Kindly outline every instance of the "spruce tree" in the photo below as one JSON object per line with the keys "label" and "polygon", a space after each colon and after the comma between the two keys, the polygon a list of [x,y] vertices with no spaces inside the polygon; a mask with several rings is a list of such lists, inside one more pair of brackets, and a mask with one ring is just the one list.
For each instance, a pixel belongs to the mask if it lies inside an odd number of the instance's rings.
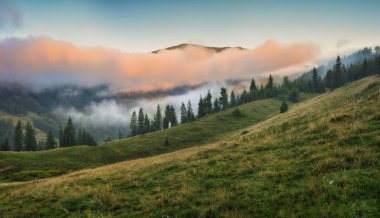
{"label": "spruce tree", "polygon": [[166,105],[164,114],[163,123],[163,129],[166,129],[170,127],[170,118],[171,114],[170,109],[170,105]]}
{"label": "spruce tree", "polygon": [[180,120],[181,118],[181,123],[185,123],[188,122],[187,115],[187,110],[185,105],[182,101],[181,108],[181,115]]}
{"label": "spruce tree", "polygon": [[287,111],[288,109],[288,104],[287,106],[286,102],[282,102],[281,106],[280,107],[280,112],[283,113]]}
{"label": "spruce tree", "polygon": [[144,124],[144,133],[149,133],[150,131],[150,120],[147,114],[148,113],[145,113]]}
{"label": "spruce tree", "polygon": [[187,119],[189,122],[195,120],[195,117],[192,107],[190,100],[189,99],[187,106]]}
{"label": "spruce tree", "polygon": [[9,142],[8,137],[5,137],[4,140],[1,141],[0,148],[1,151],[9,151],[11,150]]}
{"label": "spruce tree", "polygon": [[60,124],[59,129],[59,146],[63,146],[63,142],[64,136],[62,127]]}
{"label": "spruce tree", "polygon": [[47,149],[51,149],[55,148],[57,143],[51,131],[50,130],[47,134],[47,136],[45,144],[45,148]]}
{"label": "spruce tree", "polygon": [[122,134],[120,129],[119,128],[118,135],[118,139],[121,140],[122,138]]}
{"label": "spruce tree", "polygon": [[250,101],[253,101],[258,99],[259,98],[258,93],[258,89],[256,85],[256,83],[254,79],[252,79],[250,85],[249,96],[250,94]]}
{"label": "spruce tree", "polygon": [[131,117],[130,128],[131,136],[136,136],[138,132],[137,129],[138,129],[137,126],[137,117],[135,109],[132,113]]}
{"label": "spruce tree", "polygon": [[250,85],[250,93],[252,93],[256,91],[257,91],[257,89],[256,84],[254,79],[252,78]]}
{"label": "spruce tree", "polygon": [[173,127],[177,125],[178,125],[177,115],[176,114],[175,110],[173,106],[171,106],[170,109],[170,118],[171,126]]}
{"label": "spruce tree", "polygon": [[71,117],[69,117],[65,128],[63,132],[63,146],[65,147],[69,147],[77,145],[76,138],[76,131],[72,121]]}
{"label": "spruce tree", "polygon": [[36,151],[37,149],[37,143],[35,135],[35,131],[30,122],[28,121],[26,125],[25,134],[25,141],[24,139],[25,147],[26,151]]}
{"label": "spruce tree", "polygon": [[155,130],[159,131],[160,130],[162,129],[162,114],[161,109],[159,103],[157,106],[155,117]]}
{"label": "spruce tree", "polygon": [[145,122],[144,117],[145,119],[144,113],[142,108],[139,109],[139,110],[137,122],[137,134],[143,134],[144,132]]}
{"label": "spruce tree", "polygon": [[14,132],[14,150],[17,151],[22,151],[23,149],[23,134],[22,125],[20,121],[21,120],[19,120],[16,125]]}
{"label": "spruce tree", "polygon": [[219,102],[217,98],[215,98],[213,108],[213,112],[216,113],[220,111],[220,106]]}
{"label": "spruce tree", "polygon": [[221,96],[219,98],[219,102],[222,108],[222,110],[226,110],[224,109],[228,108],[229,102],[228,103],[228,98],[227,89],[223,87],[222,86],[220,93]]}
{"label": "spruce tree", "polygon": [[299,101],[299,91],[296,89],[294,89],[290,92],[288,100],[294,103],[300,102]]}
{"label": "spruce tree", "polygon": [[235,94],[233,90],[232,89],[230,96],[230,106],[233,107],[237,105],[237,102]]}
{"label": "spruce tree", "polygon": [[343,86],[342,66],[341,59],[339,55],[338,54],[334,68],[332,82],[332,88],[334,89],[340,87],[342,84]]}
{"label": "spruce tree", "polygon": [[210,90],[208,90],[208,92],[204,100],[205,110],[205,114],[213,113],[212,112],[212,95],[210,94]]}
{"label": "spruce tree", "polygon": [[272,75],[269,75],[267,84],[265,88],[266,93],[266,97],[271,98],[275,96],[274,91],[274,83]]}
{"label": "spruce tree", "polygon": [[205,111],[205,105],[204,100],[201,95],[199,100],[198,107],[198,118],[205,116],[206,112]]}

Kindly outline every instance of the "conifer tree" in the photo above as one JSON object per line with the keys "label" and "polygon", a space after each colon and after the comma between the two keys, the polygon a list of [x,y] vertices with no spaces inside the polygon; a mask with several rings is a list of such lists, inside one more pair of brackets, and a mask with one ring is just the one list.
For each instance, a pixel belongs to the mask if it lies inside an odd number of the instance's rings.
{"label": "conifer tree", "polygon": [[205,114],[205,105],[204,100],[201,95],[199,100],[198,107],[198,118],[205,116],[206,112]]}
{"label": "conifer tree", "polygon": [[212,113],[212,95],[210,94],[210,90],[208,90],[208,92],[204,100],[205,111],[205,115],[206,114]]}
{"label": "conifer tree", "polygon": [[270,98],[275,96],[274,93],[274,83],[272,75],[269,75],[267,84],[265,88],[266,93],[266,97]]}
{"label": "conifer tree", "polygon": [[220,111],[220,107],[219,103],[218,98],[215,98],[213,108],[213,112],[216,113]]}
{"label": "conifer tree", "polygon": [[63,132],[63,145],[64,147],[68,147],[77,145],[76,140],[76,131],[72,121],[71,117],[69,117],[65,128]]}
{"label": "conifer tree", "polygon": [[181,123],[185,123],[188,122],[187,115],[187,110],[185,105],[182,101],[181,108],[181,115],[180,120],[181,118]]}
{"label": "conifer tree", "polygon": [[155,117],[155,130],[159,131],[160,130],[162,129],[162,122],[163,122],[162,118],[162,114],[161,109],[159,103],[157,106]]}
{"label": "conifer tree", "polygon": [[150,132],[150,120],[147,114],[148,113],[145,113],[144,124],[144,133],[146,133]]}
{"label": "conifer tree", "polygon": [[14,132],[14,150],[17,151],[22,151],[23,149],[23,134],[22,125],[20,121],[21,120],[19,120],[16,125]]}
{"label": "conifer tree", "polygon": [[60,124],[59,129],[59,146],[63,146],[63,142],[64,136],[62,127]]}
{"label": "conifer tree", "polygon": [[136,111],[133,111],[131,118],[130,129],[131,132],[131,136],[136,136],[138,132],[137,129],[138,129],[137,126],[137,118]]}
{"label": "conifer tree", "polygon": [[280,107],[280,112],[283,113],[287,111],[288,109],[288,104],[287,106],[286,102],[282,102],[281,106]]}
{"label": "conifer tree", "polygon": [[145,119],[143,110],[141,107],[139,110],[137,122],[137,134],[143,134],[144,132],[145,122],[144,117]]}
{"label": "conifer tree", "polygon": [[118,139],[121,140],[122,138],[122,134],[120,129],[119,128],[118,135]]}
{"label": "conifer tree", "polygon": [[254,79],[252,79],[250,84],[250,88],[249,93],[251,102],[252,101],[256,100],[259,98],[258,94],[259,96],[257,85],[256,87],[256,83]]}
{"label": "conifer tree", "polygon": [[289,95],[289,99],[288,100],[295,103],[299,102],[299,91],[297,89],[293,89],[290,93]]}
{"label": "conifer tree", "polygon": [[233,90],[232,89],[230,96],[230,103],[231,107],[233,107],[237,105],[237,102],[235,94]]}
{"label": "conifer tree", "polygon": [[252,78],[251,82],[250,83],[250,92],[252,93],[256,91],[257,91],[257,89],[256,84],[254,79]]}
{"label": "conifer tree", "polygon": [[343,86],[342,66],[341,59],[339,55],[338,54],[334,68],[332,82],[332,88],[334,89],[340,87],[342,84]]}
{"label": "conifer tree", "polygon": [[1,141],[0,148],[1,151],[9,151],[11,150],[9,142],[8,137],[5,137],[4,140]]}
{"label": "conifer tree", "polygon": [[187,106],[187,119],[189,122],[195,120],[195,117],[192,107],[190,100],[189,99]]}
{"label": "conifer tree", "polygon": [[224,109],[228,108],[229,102],[228,103],[228,98],[227,89],[223,87],[222,86],[220,93],[221,96],[219,98],[219,102],[222,108],[222,110],[226,110]]}
{"label": "conifer tree", "polygon": [[45,144],[45,148],[47,149],[51,149],[55,148],[57,143],[51,131],[50,130],[47,134],[47,136]]}
{"label": "conifer tree", "polygon": [[171,106],[170,109],[170,118],[171,126],[173,127],[177,125],[178,125],[177,115],[176,114],[175,110],[173,106]]}
{"label": "conifer tree", "polygon": [[24,141],[25,145],[25,149],[28,151],[36,151],[37,149],[37,141],[35,135],[35,131],[30,122],[28,121],[26,125],[25,134],[25,139]]}
{"label": "conifer tree", "polygon": [[169,105],[166,105],[164,114],[163,123],[163,128],[166,129],[170,127],[170,118],[171,114],[170,110],[171,110]]}

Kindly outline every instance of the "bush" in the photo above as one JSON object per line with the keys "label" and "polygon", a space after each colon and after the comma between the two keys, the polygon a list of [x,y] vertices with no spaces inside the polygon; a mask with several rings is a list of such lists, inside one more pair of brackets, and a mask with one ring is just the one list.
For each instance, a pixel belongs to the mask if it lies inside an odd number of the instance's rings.
{"label": "bush", "polygon": [[232,115],[235,117],[240,117],[238,118],[244,117],[244,114],[240,111],[241,110],[237,108],[232,111]]}

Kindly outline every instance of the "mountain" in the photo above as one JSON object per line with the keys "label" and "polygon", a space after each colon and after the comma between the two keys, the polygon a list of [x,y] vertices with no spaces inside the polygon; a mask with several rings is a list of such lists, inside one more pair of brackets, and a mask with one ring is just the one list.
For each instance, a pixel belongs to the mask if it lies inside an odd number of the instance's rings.
{"label": "mountain", "polygon": [[[27,182],[6,182],[0,184],[0,216],[38,217],[51,216],[79,216],[85,214],[89,216],[144,217],[249,217],[253,215],[259,217],[350,217],[354,216],[377,217],[380,212],[378,205],[380,189],[380,137],[380,76],[371,76],[297,104],[291,105],[289,111],[281,114],[277,113],[281,100],[271,99],[239,106],[244,116],[240,118],[234,117],[231,110],[205,117],[200,120],[166,130],[114,142],[97,147],[83,147],[56,149],[51,151],[14,153],[10,152],[0,152],[1,173],[21,177],[43,172],[49,174],[48,167],[38,163],[53,154],[49,167],[58,169],[65,165],[72,171],[83,166],[80,157],[88,160],[91,168],[116,161],[114,157],[126,157],[132,152],[137,157],[146,157],[92,169],[88,169],[53,178]],[[212,132],[217,128],[225,128],[227,132]],[[170,144],[159,143],[169,138]],[[168,151],[174,152],[156,155]]]}
{"label": "mountain", "polygon": [[193,47],[202,48],[218,53],[223,51],[227,49],[234,48],[240,49],[241,50],[245,50],[245,48],[239,47],[212,47],[195,44],[183,43],[178,45],[177,45],[162,49],[157,50],[152,52],[153,53],[157,53],[164,50],[172,50],[179,49],[181,50],[186,48],[187,47]]}

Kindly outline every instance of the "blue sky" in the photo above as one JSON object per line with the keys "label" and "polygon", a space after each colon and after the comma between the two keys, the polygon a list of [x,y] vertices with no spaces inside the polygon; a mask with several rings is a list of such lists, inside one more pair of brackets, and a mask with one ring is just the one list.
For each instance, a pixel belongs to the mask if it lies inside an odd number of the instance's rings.
{"label": "blue sky", "polygon": [[274,39],[280,42],[287,43],[310,41],[319,45],[323,52],[333,51],[374,45],[379,43],[380,29],[378,25],[380,18],[380,0],[346,1],[253,1],[241,0],[237,1],[213,0],[206,1],[160,0],[123,1],[119,0],[74,0],[56,1],[34,0],[16,0],[6,2],[18,9],[22,17],[22,25],[13,29],[0,30],[0,37],[8,37],[12,36],[21,37],[43,35],[81,45],[96,45],[134,52],[146,52],[182,43],[195,43],[213,46],[240,46],[251,48],[261,44],[268,39]]}

